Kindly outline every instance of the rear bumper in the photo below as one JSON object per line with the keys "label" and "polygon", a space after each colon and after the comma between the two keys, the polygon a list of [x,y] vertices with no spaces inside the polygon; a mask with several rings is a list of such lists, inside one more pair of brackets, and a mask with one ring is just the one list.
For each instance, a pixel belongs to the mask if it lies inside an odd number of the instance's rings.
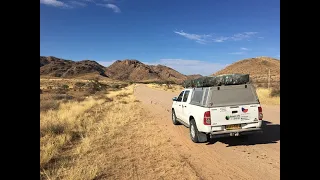
{"label": "rear bumper", "polygon": [[209,133],[211,139],[212,138],[224,137],[233,136],[238,136],[248,134],[258,133],[262,133],[263,132],[261,128],[249,128],[247,129],[232,130],[220,131],[213,131]]}

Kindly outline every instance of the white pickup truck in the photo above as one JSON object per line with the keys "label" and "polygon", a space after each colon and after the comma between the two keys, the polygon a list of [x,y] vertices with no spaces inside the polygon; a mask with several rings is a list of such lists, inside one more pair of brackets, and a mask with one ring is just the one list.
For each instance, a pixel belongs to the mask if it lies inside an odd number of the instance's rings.
{"label": "white pickup truck", "polygon": [[197,143],[200,142],[205,142],[209,140],[209,138],[214,138],[224,136],[238,136],[253,133],[262,132],[261,128],[263,115],[261,106],[253,84],[244,84],[242,85],[237,85],[221,86],[197,88],[186,88],[178,96],[173,98],[172,111],[172,120],[174,125],[182,124],[190,128],[190,136],[193,142]]}

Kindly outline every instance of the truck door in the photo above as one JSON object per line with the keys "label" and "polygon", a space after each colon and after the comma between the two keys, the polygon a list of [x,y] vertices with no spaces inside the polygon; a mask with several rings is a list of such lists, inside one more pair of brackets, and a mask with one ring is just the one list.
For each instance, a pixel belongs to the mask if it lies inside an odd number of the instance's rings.
{"label": "truck door", "polygon": [[177,118],[180,119],[183,117],[181,115],[182,111],[182,103],[181,105],[182,101],[181,103],[183,97],[184,91],[182,91],[179,95],[176,101],[174,101],[174,107],[175,113]]}
{"label": "truck door", "polygon": [[189,111],[188,112],[189,108],[189,103],[186,102],[190,102],[188,100],[191,93],[190,94],[190,90],[186,90],[183,97],[181,104],[182,110],[181,114],[181,118],[180,119],[186,123],[189,124],[188,118],[189,119],[188,115]]}

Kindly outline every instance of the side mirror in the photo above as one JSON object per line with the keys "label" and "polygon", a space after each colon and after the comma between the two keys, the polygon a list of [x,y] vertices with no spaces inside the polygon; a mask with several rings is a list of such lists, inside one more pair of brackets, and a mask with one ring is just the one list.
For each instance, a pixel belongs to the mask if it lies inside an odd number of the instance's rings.
{"label": "side mirror", "polygon": [[176,101],[177,99],[177,97],[172,98],[173,101]]}

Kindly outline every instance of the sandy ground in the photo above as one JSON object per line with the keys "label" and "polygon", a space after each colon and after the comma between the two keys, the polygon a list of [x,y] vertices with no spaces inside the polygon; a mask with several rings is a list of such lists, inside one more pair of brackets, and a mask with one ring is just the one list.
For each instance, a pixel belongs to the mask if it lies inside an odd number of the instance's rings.
{"label": "sandy ground", "polygon": [[177,94],[149,88],[145,85],[136,85],[134,93],[137,99],[143,102],[144,108],[148,109],[151,117],[155,119],[159,126],[159,129],[172,139],[172,143],[178,156],[182,156],[185,160],[193,169],[201,179],[246,179],[273,180],[280,179],[280,106],[266,106],[262,105],[264,116],[264,133],[251,136],[247,139],[237,137],[227,138],[223,138],[205,143],[196,144],[192,142],[189,136],[189,129],[182,125],[174,126],[171,120],[171,111],[172,97],[179,95]]}

